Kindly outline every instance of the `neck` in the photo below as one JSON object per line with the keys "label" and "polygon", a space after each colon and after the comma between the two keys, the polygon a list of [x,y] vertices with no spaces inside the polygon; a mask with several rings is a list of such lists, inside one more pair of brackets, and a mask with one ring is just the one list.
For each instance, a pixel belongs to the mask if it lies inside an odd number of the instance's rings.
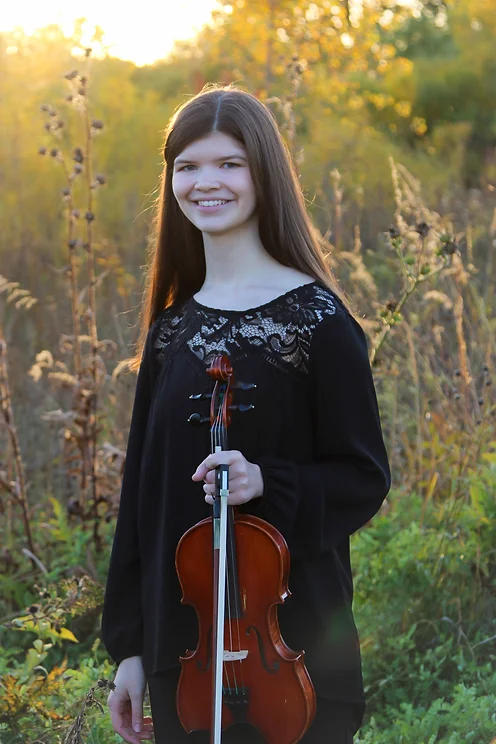
{"label": "neck", "polygon": [[257,282],[263,274],[278,264],[266,251],[260,240],[257,221],[251,221],[225,234],[211,234],[203,233],[203,237],[206,267],[206,275],[202,289],[207,291],[216,289],[220,287],[225,291],[235,291],[239,288],[244,288],[253,282]]}

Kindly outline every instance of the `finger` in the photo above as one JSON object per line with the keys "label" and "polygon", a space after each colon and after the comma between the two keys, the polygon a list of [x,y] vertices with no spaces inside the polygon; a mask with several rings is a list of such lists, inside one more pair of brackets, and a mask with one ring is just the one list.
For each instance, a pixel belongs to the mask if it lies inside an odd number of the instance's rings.
{"label": "finger", "polygon": [[141,732],[134,732],[132,724],[131,712],[130,709],[124,717],[121,725],[114,725],[114,729],[124,740],[130,744],[139,744],[143,740],[148,740],[152,739],[153,731],[150,724],[143,724]]}
{"label": "finger", "polygon": [[114,728],[117,734],[123,738],[126,743],[131,744],[141,744],[142,739],[152,739],[152,733],[143,733],[139,734],[135,732],[129,727],[123,727],[121,728]]}
{"label": "finger", "polygon": [[231,451],[227,450],[210,454],[198,467],[192,477],[193,481],[198,481],[204,478],[208,471],[213,470],[220,464],[225,464],[230,465],[240,457],[243,457],[239,451]]}
{"label": "finger", "polygon": [[[111,711],[112,726],[115,732],[120,736],[129,744],[140,744],[140,735],[133,731],[130,725],[125,722],[122,716],[116,716],[116,711]],[[147,732],[144,734],[148,739],[152,736]]]}
{"label": "finger", "polygon": [[132,727],[134,731],[138,733],[142,731],[143,707],[143,694],[138,692],[134,692],[130,694],[132,714]]}

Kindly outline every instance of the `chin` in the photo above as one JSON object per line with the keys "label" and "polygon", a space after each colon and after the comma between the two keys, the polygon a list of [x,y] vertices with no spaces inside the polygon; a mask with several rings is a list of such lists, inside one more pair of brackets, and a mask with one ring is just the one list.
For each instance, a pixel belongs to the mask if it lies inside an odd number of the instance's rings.
{"label": "chin", "polygon": [[240,229],[247,222],[245,221],[232,223],[220,223],[216,225],[212,224],[208,224],[206,220],[203,224],[198,220],[195,225],[200,231],[206,234],[214,235],[219,234],[224,234],[232,231],[236,231]]}

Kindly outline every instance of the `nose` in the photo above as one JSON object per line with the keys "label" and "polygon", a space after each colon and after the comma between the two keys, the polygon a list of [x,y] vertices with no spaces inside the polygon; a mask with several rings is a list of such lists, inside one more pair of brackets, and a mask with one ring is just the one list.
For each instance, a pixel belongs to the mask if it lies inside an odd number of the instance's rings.
{"label": "nose", "polygon": [[211,179],[207,177],[201,177],[196,181],[195,185],[195,189],[202,191],[209,191],[213,189],[219,189],[220,185],[219,181]]}
{"label": "nose", "polygon": [[216,171],[217,169],[208,166],[206,167],[200,167],[197,172],[197,177],[195,185],[195,189],[202,191],[208,191],[221,188],[221,184]]}

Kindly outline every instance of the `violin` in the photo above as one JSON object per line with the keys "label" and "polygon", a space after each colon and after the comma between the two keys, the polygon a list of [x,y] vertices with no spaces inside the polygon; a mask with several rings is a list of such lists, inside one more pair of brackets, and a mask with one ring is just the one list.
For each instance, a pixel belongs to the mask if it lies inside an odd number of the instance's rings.
{"label": "violin", "polygon": [[[242,514],[227,504],[229,467],[221,464],[216,468],[213,516],[198,523],[183,535],[176,549],[176,568],[183,594],[181,602],[192,606],[197,614],[199,630],[197,648],[180,656],[181,670],[176,699],[179,718],[187,733],[200,730],[210,731],[210,744],[220,744],[222,730],[236,723],[244,722],[255,726],[268,744],[295,744],[303,737],[314,717],[316,708],[315,691],[304,662],[304,651],[293,652],[284,642],[278,625],[277,606],[288,598],[289,552],[285,539],[274,526],[255,516]],[[193,424],[210,423],[211,451],[227,450],[227,429],[231,421],[231,410],[248,411],[253,405],[232,405],[232,388],[251,389],[256,385],[233,381],[233,371],[228,356],[222,355],[214,359],[207,372],[215,382],[213,392],[191,395],[194,400],[210,398],[210,417],[206,419],[195,413],[189,419]]]}

